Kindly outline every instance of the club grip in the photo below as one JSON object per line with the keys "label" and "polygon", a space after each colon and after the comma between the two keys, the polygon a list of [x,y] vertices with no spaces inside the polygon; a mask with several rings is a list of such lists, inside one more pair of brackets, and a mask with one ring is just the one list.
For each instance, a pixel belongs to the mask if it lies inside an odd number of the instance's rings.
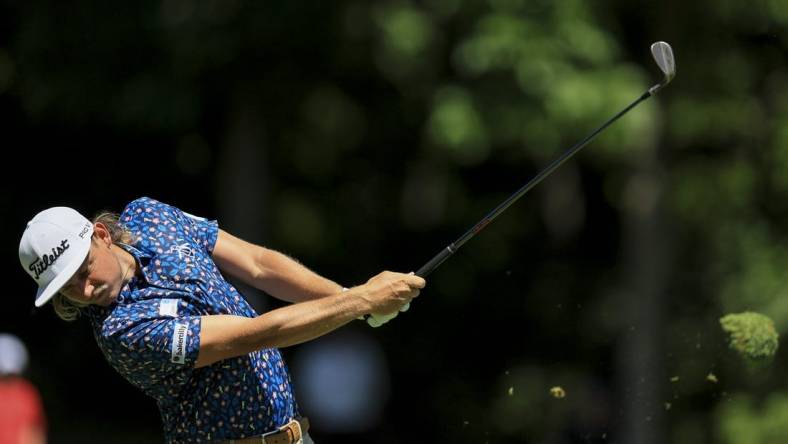
{"label": "club grip", "polygon": [[[444,249],[419,269],[415,274],[420,277],[424,278],[437,268],[437,267],[452,255],[456,250],[453,243]],[[363,320],[368,322],[371,317],[372,316],[368,314],[363,316]]]}

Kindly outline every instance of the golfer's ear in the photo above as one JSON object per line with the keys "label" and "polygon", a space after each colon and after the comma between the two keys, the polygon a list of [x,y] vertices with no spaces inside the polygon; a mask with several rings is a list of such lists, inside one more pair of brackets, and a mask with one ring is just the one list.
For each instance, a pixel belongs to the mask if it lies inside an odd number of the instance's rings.
{"label": "golfer's ear", "polygon": [[109,228],[101,222],[96,222],[94,225],[92,238],[108,245],[112,244],[112,239]]}

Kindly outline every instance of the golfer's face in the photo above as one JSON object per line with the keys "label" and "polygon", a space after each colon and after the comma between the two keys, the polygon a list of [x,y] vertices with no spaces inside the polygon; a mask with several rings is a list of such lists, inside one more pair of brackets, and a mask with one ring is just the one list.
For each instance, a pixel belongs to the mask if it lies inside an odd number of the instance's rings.
{"label": "golfer's face", "polygon": [[60,291],[64,295],[68,298],[86,304],[92,304],[104,306],[108,305],[116,299],[122,287],[122,270],[118,259],[112,252],[108,245],[93,238],[87,257],[78,270]]}

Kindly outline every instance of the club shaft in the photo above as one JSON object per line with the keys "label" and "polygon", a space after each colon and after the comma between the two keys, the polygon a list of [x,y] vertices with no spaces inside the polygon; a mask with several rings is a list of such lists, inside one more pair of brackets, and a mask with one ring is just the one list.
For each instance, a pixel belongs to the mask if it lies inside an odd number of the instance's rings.
{"label": "club shaft", "polygon": [[419,269],[416,274],[422,277],[426,277],[468,241],[483,229],[510,206],[570,158],[591,141],[601,132],[618,119],[653,94],[649,90],[582,140],[573,146],[556,159],[527,183],[485,216],[476,224],[455,241],[442,250]]}

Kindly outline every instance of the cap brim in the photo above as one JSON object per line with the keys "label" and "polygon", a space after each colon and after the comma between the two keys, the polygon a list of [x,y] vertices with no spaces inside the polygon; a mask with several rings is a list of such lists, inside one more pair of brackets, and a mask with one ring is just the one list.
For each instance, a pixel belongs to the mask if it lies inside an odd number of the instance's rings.
{"label": "cap brim", "polygon": [[79,269],[88,253],[91,244],[90,237],[88,241],[74,246],[76,250],[75,254],[80,260],[73,260],[67,264],[47,286],[39,288],[36,295],[35,306],[40,307],[47,303],[65,284],[76,272]]}

